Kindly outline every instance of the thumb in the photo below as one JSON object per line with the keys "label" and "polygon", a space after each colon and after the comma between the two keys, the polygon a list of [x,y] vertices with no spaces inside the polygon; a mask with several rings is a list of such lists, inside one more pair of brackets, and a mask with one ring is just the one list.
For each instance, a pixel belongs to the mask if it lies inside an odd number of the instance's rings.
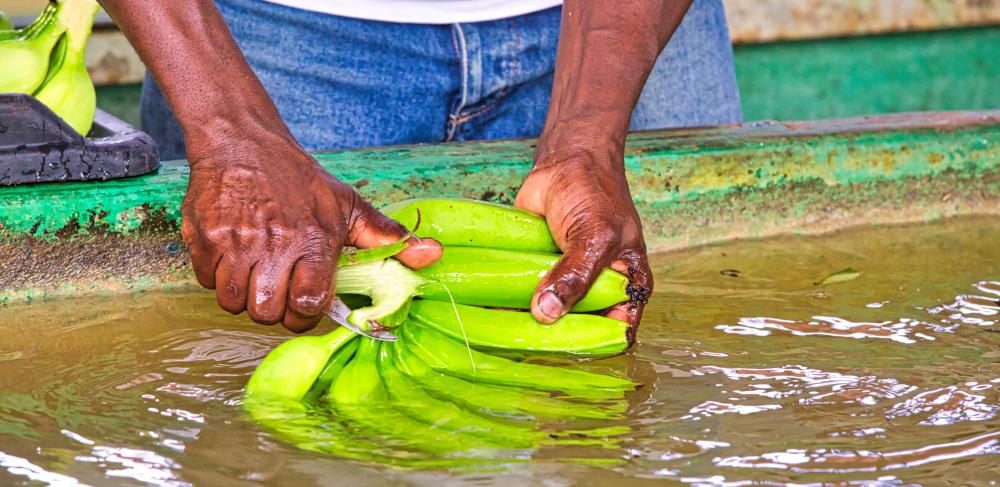
{"label": "thumb", "polygon": [[603,269],[609,266],[612,260],[612,247],[608,240],[592,241],[582,245],[575,245],[571,242],[567,252],[543,278],[536,289],[531,302],[531,311],[536,320],[543,323],[553,323],[571,310],[587,293]]}
{"label": "thumb", "polygon": [[[410,232],[401,224],[385,216],[360,197],[356,195],[355,216],[348,231],[348,244],[361,248],[370,248],[392,244],[406,237]],[[422,268],[434,263],[442,256],[442,245],[435,240],[426,238],[422,239],[411,235],[407,241],[407,247],[394,257],[409,268]]]}

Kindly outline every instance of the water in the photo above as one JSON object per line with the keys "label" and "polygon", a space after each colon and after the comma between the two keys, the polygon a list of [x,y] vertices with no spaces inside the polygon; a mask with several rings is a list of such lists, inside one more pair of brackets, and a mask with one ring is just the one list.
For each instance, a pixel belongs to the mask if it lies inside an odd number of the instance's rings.
{"label": "water", "polygon": [[[613,424],[629,426],[631,433],[603,448],[586,450],[588,462],[564,461],[582,456],[578,449],[562,447],[534,451],[531,461],[476,469],[409,470],[355,462],[302,451],[273,437],[247,418],[240,405],[240,392],[258,360],[287,336],[280,328],[259,326],[217,310],[211,292],[155,292],[126,297],[39,302],[0,309],[0,484],[245,485],[404,484],[542,485],[679,483],[706,484],[857,482],[997,485],[1000,475],[1000,219],[972,218],[921,226],[860,229],[833,235],[731,243],[654,256],[658,280],[655,297],[640,333],[641,346],[633,354],[601,362],[600,366],[627,372],[646,386],[630,396],[627,419]],[[823,285],[813,284],[846,267],[862,272],[855,279]]]}

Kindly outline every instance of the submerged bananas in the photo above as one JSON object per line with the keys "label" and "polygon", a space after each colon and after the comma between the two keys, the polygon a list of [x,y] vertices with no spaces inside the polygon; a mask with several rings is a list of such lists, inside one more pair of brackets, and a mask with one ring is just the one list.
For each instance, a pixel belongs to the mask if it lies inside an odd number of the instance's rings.
{"label": "submerged bananas", "polygon": [[0,30],[0,92],[32,94],[81,134],[89,132],[96,110],[96,94],[85,65],[84,51],[98,7],[97,0],[61,0],[50,2],[33,23],[19,30]]}
{"label": "submerged bananas", "polygon": [[0,92],[34,93],[45,79],[48,72],[50,54],[66,29],[56,19],[57,8],[51,3],[34,23],[20,30],[7,30],[9,38],[0,41],[0,64],[2,71],[0,75]]}

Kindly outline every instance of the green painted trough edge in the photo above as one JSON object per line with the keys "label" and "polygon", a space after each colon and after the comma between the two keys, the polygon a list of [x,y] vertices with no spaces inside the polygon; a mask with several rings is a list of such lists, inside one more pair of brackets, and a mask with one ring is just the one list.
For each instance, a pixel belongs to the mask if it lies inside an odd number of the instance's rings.
{"label": "green painted trough edge", "polygon": [[[647,242],[652,250],[661,251],[737,238],[755,238],[787,233],[823,233],[854,225],[920,222],[958,215],[984,214],[1000,215],[1000,111],[918,113],[804,122],[756,122],[733,126],[631,133],[625,161],[634,198],[643,218]],[[0,304],[54,296],[117,292],[195,285],[179,233],[180,206],[189,173],[185,162],[167,162],[157,174],[118,181],[17,186],[0,190]],[[504,140],[316,153],[317,160],[379,206],[410,197],[463,197],[510,203],[531,163],[535,140]]]}

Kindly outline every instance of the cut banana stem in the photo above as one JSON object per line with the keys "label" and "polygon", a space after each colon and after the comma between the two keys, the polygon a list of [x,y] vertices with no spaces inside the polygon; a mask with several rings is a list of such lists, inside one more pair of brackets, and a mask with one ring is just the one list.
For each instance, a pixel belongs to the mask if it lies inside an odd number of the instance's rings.
{"label": "cut banana stem", "polygon": [[[551,270],[560,257],[556,254],[464,247],[445,248],[442,258],[436,263],[426,268],[414,271],[393,259],[338,266],[335,287],[337,293],[359,294],[372,297],[372,305],[355,310],[348,319],[359,328],[366,329],[372,320],[391,326],[395,325],[385,318],[406,316],[405,308],[413,297],[418,296],[439,301],[453,301],[460,304],[522,309],[528,309],[535,290],[544,275]],[[572,310],[577,311],[591,311],[600,310],[628,300],[626,292],[627,278],[611,269],[604,269],[585,296]]]}

